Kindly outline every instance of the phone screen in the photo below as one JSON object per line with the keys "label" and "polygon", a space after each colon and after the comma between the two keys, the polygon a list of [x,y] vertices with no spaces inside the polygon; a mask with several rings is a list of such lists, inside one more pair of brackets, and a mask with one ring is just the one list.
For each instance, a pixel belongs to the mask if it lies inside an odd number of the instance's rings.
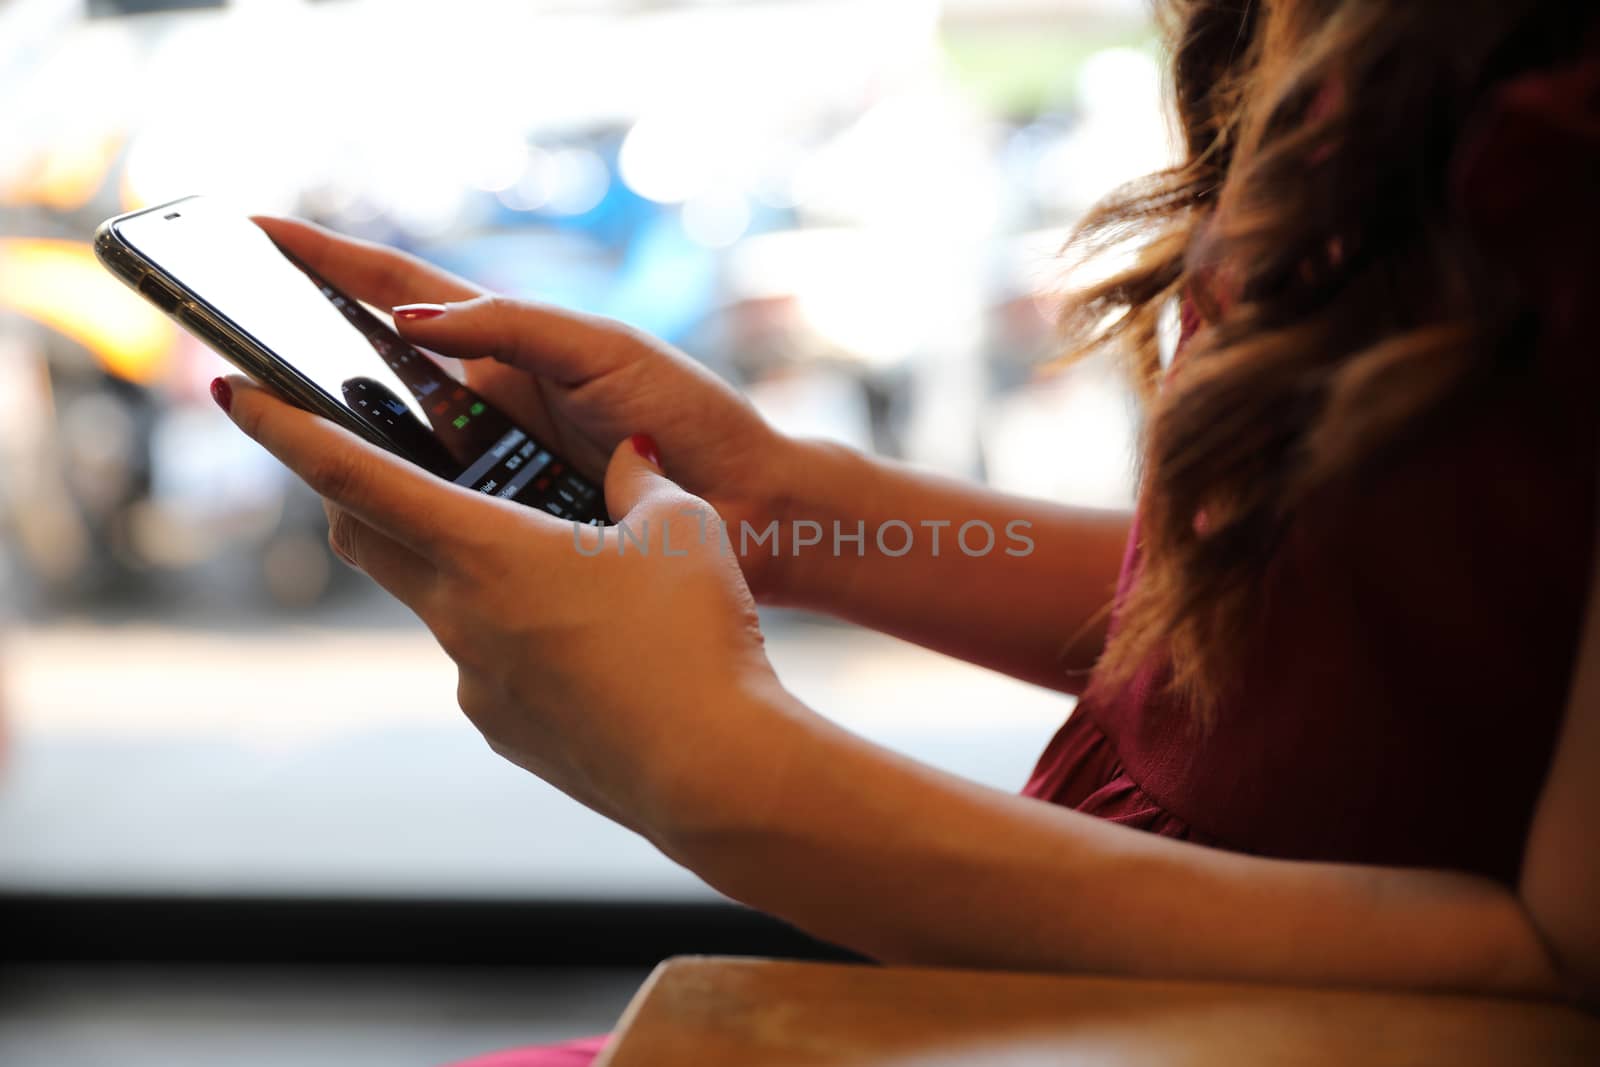
{"label": "phone screen", "polygon": [[444,478],[477,491],[537,507],[561,517],[591,521],[603,508],[595,487],[506,416],[401,337],[377,315],[286,256],[248,217],[195,197],[118,222],[117,233],[134,250],[341,406],[402,454]]}

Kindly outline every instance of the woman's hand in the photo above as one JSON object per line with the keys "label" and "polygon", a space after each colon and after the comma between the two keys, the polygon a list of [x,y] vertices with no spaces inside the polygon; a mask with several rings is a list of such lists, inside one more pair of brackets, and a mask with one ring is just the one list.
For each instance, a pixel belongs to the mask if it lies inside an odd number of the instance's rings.
{"label": "woman's hand", "polygon": [[[459,704],[497,752],[601,813],[655,840],[712,779],[734,793],[761,726],[773,719],[750,708],[785,703],[766,656],[752,596],[732,555],[723,550],[709,506],[663,476],[648,438],[623,439],[603,472],[606,504],[620,529],[583,526],[445,482],[321,418],[292,407],[238,376],[217,382],[213,392],[238,426],[304,479],[328,504],[333,549],[415,611],[459,667]],[[619,549],[621,526],[633,537]]]}
{"label": "woman's hand", "polygon": [[[678,483],[710,504],[735,532],[744,521],[760,531],[777,518],[779,505],[799,464],[794,444],[771,428],[740,393],[684,354],[623,324],[494,295],[398,250],[344,237],[297,220],[260,217],[255,221],[276,242],[338,288],[377,307],[395,308],[396,329],[420,347],[465,360],[468,383],[597,482],[616,446],[632,433],[653,436]],[[774,554],[755,552],[742,562],[749,587],[761,596],[777,583]]]}

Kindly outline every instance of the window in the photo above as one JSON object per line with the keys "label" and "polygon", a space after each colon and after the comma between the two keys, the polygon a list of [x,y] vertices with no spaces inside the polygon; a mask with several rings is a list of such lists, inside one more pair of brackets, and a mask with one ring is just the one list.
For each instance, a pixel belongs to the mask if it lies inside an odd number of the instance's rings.
{"label": "window", "polygon": [[[1051,379],[1033,373],[1055,345],[1046,296],[1071,222],[1114,184],[1161,164],[1168,152],[1155,51],[1139,4],[835,2],[693,5],[452,3],[448,20],[402,5],[92,1],[83,16],[40,22],[31,3],[0,8],[0,42],[26,28],[38,45],[0,55],[0,502],[10,631],[0,636],[6,740],[0,775],[0,889],[152,893],[705,899],[710,892],[636,840],[492,756],[455,710],[453,671],[416,621],[330,558],[318,503],[223,421],[204,394],[221,361],[103,273],[88,250],[93,227],[111,213],[203,190],[405,247],[497,289],[619,317],[676,343],[748,390],[777,423],[1033,494],[1112,507],[1128,503],[1134,416],[1126,390],[1111,369],[1093,364]],[[775,612],[767,621],[775,661],[796,692],[852,727],[938,764],[1013,789],[1069,706],[1063,698],[830,622]]]}

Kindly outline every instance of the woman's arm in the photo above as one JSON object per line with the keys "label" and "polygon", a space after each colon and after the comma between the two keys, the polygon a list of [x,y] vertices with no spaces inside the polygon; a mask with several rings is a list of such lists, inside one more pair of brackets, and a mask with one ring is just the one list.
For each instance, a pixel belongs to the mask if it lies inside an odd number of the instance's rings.
{"label": "woman's arm", "polygon": [[[1600,1006],[1600,700],[1600,554],[1597,549],[1588,612],[1562,735],[1533,821],[1519,885],[1514,890],[1485,878],[1452,872],[1274,860],[1221,851],[1132,830],[1039,801],[992,791],[877,749],[807,713],[764,718],[769,761],[716,783],[694,782],[678,794],[675,829],[657,840],[663,849],[727,894],[822,937],[890,961],[1012,968],[1569,996]],[[780,706],[793,699],[776,691],[762,698]]]}
{"label": "woman's arm", "polygon": [[1600,548],[1596,546],[1587,617],[1562,734],[1536,810],[1524,857],[1518,893],[1529,917],[1544,942],[1568,990],[1590,1005],[1600,1005],[1600,851],[1597,824],[1600,820]]}
{"label": "woman's arm", "polygon": [[[1130,520],[1128,513],[1071,508],[1004,494],[868,456],[840,446],[808,441],[793,444],[781,483],[785,490],[775,509],[783,536],[776,547],[783,558],[762,600],[827,612],[944,653],[1056,689],[1076,693],[1101,650]],[[802,548],[793,543],[797,532],[820,543]],[[746,544],[746,553],[769,550]]]}
{"label": "woman's arm", "polygon": [[[654,840],[668,854],[726,894],[821,937],[888,962],[1010,969],[1552,995],[1561,988],[1556,959],[1573,952],[1572,974],[1595,964],[1591,941],[1596,883],[1555,885],[1546,907],[1481,877],[1456,873],[1275,860],[1216,850],[1119,826],[1041,801],[990,790],[878,749],[798,710],[773,731],[771,715],[750,716],[766,724],[762,761],[729,781],[695,783],[698,799],[668,805],[676,822]],[[1539,924],[1565,916],[1579,932]],[[1581,843],[1593,871],[1593,837]],[[1545,948],[1559,934],[1563,948]]]}

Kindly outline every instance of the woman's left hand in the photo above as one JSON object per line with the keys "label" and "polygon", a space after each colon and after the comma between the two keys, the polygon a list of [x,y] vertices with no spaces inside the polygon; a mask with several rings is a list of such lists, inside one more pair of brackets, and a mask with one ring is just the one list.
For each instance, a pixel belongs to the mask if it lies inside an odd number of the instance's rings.
{"label": "woman's left hand", "polygon": [[733,553],[724,551],[712,508],[665,478],[649,438],[625,439],[611,457],[603,485],[608,511],[632,536],[621,551],[619,531],[583,526],[455,486],[234,375],[214,388],[236,425],[289,467],[326,501],[333,549],[416,612],[459,668],[458,700],[493,750],[615,821],[656,839],[668,800],[686,791],[750,762],[742,748],[752,736],[751,702],[768,703],[780,690],[767,659],[755,606]]}

